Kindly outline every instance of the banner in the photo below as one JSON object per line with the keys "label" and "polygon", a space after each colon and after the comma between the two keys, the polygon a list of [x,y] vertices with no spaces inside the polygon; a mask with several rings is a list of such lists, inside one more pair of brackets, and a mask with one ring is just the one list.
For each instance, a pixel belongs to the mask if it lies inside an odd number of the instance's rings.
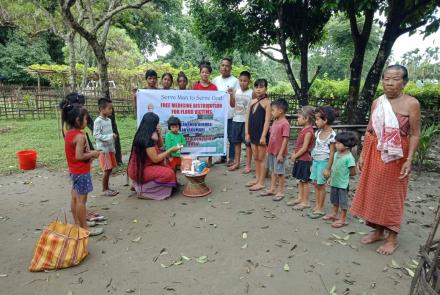
{"label": "banner", "polygon": [[181,133],[185,136],[187,144],[182,150],[182,154],[190,154],[196,156],[222,156],[226,154],[227,132],[227,117],[229,98],[228,92],[221,91],[171,90],[163,90],[141,89],[137,93],[137,121],[138,127],[144,114],[148,112],[153,112],[159,116],[163,135],[169,131],[167,121],[172,116],[178,117],[182,123]]}

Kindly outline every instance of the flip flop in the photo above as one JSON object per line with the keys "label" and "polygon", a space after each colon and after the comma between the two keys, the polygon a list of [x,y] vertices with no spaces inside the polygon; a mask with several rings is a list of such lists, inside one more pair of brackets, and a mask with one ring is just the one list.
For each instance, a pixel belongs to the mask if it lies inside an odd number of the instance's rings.
{"label": "flip flop", "polygon": [[280,200],[284,199],[285,196],[283,194],[281,195],[277,195],[279,194],[276,195],[273,197],[272,198],[273,201],[282,201]]}
{"label": "flip flop", "polygon": [[245,186],[247,187],[251,187],[257,184],[255,183],[257,182],[251,181],[248,182],[248,184],[247,182]]}
{"label": "flip flop", "polygon": [[247,174],[251,173],[251,169],[249,168],[245,168],[243,172],[241,173],[246,174]]}
{"label": "flip flop", "polygon": [[298,204],[294,206],[293,209],[296,210],[302,210],[310,208],[310,205],[309,205]]}
{"label": "flip flop", "polygon": [[338,219],[336,215],[328,214],[322,218],[323,220],[328,221],[334,221],[338,220]]}
{"label": "flip flop", "polygon": [[96,236],[102,234],[104,231],[104,229],[99,227],[95,227],[90,229],[89,230],[89,235],[92,236]]}
{"label": "flip flop", "polygon": [[341,228],[349,224],[347,222],[343,222],[340,220],[338,220],[334,222],[330,225],[334,228]]}
{"label": "flip flop", "polygon": [[101,195],[101,196],[112,197],[117,195],[119,193],[116,191],[111,190],[108,190],[104,191]]}
{"label": "flip flop", "polygon": [[286,204],[288,206],[295,206],[301,203],[300,202],[300,201],[296,199],[294,200],[290,199],[292,200],[287,201]]}
{"label": "flip flop", "polygon": [[265,192],[260,193],[260,196],[273,196],[276,194],[274,193],[269,191],[265,191]]}
{"label": "flip flop", "polygon": [[228,171],[234,171],[239,169],[239,165],[235,166],[234,164],[232,167],[231,165],[228,169]]}
{"label": "flip flop", "polygon": [[103,216],[96,212],[89,212],[86,218],[87,221],[103,221],[107,220],[107,218]]}
{"label": "flip flop", "polygon": [[265,186],[257,187],[256,187],[253,186],[248,189],[251,191],[259,191],[265,188]]}
{"label": "flip flop", "polygon": [[325,213],[324,212],[320,212],[312,213],[314,212],[310,212],[306,214],[308,215],[307,216],[312,219],[318,219],[323,217],[324,215],[325,217]]}

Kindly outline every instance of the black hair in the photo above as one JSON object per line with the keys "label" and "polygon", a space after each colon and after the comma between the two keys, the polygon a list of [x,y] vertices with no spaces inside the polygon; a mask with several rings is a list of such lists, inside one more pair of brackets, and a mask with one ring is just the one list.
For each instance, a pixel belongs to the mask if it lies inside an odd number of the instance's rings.
{"label": "black hair", "polygon": [[268,87],[268,83],[266,79],[257,79],[254,84],[254,87],[264,86],[266,88]]}
{"label": "black hair", "polygon": [[281,110],[284,112],[282,113],[286,113],[288,109],[288,104],[286,100],[284,99],[279,99],[277,100],[272,102],[271,105],[272,106],[276,107]]}
{"label": "black hair", "polygon": [[85,99],[84,95],[80,94],[76,92],[72,92],[66,95],[64,100],[68,102],[73,105],[75,104],[84,105],[85,103]]}
{"label": "black hair", "polygon": [[136,157],[136,177],[135,181],[139,183],[143,183],[143,174],[145,165],[145,161],[147,156],[146,152],[146,148],[151,147],[155,145],[155,143],[151,137],[156,130],[157,126],[159,123],[159,117],[156,113],[149,112],[144,115],[136,132],[133,140],[129,163],[134,153]]}
{"label": "black hair", "polygon": [[319,115],[322,120],[326,120],[328,125],[329,125],[333,124],[336,118],[336,113],[333,107],[329,106],[323,106],[321,107],[317,107],[315,110],[315,114],[319,114]]}
{"label": "black hair", "polygon": [[145,75],[145,79],[148,79],[148,77],[155,77],[157,78],[158,76],[156,71],[152,69],[150,69],[146,71]]}
{"label": "black hair", "polygon": [[351,148],[357,145],[358,138],[357,137],[353,132],[345,131],[337,134],[335,138],[335,141],[340,143],[344,145],[346,147]]}
{"label": "black hair", "polygon": [[101,110],[107,107],[108,103],[109,104],[113,102],[109,99],[104,97],[98,100],[98,106],[99,110]]}
{"label": "black hair", "polygon": [[402,65],[398,64],[393,64],[395,65],[390,65],[385,68],[382,74],[382,80],[384,77],[385,72],[391,69],[394,70],[400,70],[402,73],[402,78],[404,82],[404,84],[407,84],[408,80],[409,80],[408,71],[406,67]]}
{"label": "black hair", "polygon": [[203,68],[204,68],[208,69],[209,73],[212,73],[212,68],[210,64],[210,62],[204,62],[200,64],[199,67],[200,71],[198,72],[201,72]]}
{"label": "black hair", "polygon": [[239,76],[240,78],[240,76],[244,76],[249,78],[250,81],[251,77],[251,73],[248,71],[242,71]]}
{"label": "black hair", "polygon": [[172,117],[169,118],[167,124],[168,122],[168,129],[170,130],[172,125],[173,126],[177,125],[179,126],[179,130],[180,130],[182,123],[181,125],[181,120],[177,117],[172,116]]}
{"label": "black hair", "polygon": [[228,61],[232,67],[233,61],[231,57],[223,57],[221,61]]}
{"label": "black hair", "polygon": [[[63,130],[65,126],[68,129],[79,127],[77,124],[78,118],[80,123],[83,122],[84,118],[88,116],[88,113],[86,108],[78,103],[74,103],[74,104],[71,103],[66,99],[59,104],[59,106],[61,110],[61,119]],[[64,133],[63,131],[63,135],[64,137]]]}
{"label": "black hair", "polygon": [[186,81],[187,82],[188,82],[188,78],[187,77],[183,71],[180,71],[177,76],[177,80],[178,82],[180,78],[184,78]]}
{"label": "black hair", "polygon": [[165,79],[164,78],[164,77],[169,76],[169,77],[171,80],[172,83],[173,81],[173,77],[171,73],[167,72],[166,72],[162,75],[161,80]]}

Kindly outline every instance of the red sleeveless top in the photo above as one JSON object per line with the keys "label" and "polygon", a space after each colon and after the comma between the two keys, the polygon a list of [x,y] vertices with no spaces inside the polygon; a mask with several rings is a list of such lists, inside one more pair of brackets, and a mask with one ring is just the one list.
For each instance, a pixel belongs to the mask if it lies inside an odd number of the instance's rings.
{"label": "red sleeveless top", "polygon": [[[74,141],[75,137],[80,134],[84,136],[84,133],[79,130],[75,129],[70,129],[65,135],[65,150],[66,158],[69,170],[70,173],[75,174],[80,174],[89,173],[91,169],[91,165],[90,161],[78,161],[75,156],[75,151],[76,147],[73,141]],[[90,150],[86,139],[84,147],[84,152],[88,152]]]}

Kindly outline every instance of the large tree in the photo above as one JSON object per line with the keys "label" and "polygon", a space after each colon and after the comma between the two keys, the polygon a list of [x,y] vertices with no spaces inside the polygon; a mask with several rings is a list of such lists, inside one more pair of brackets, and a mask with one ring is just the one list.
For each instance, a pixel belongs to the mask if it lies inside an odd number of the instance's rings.
{"label": "large tree", "polygon": [[[124,10],[131,9],[139,9],[151,0],[140,0],[134,3],[121,4],[121,1],[116,0],[97,2],[92,2],[89,0],[80,1],[82,5],[76,6],[76,14],[85,14],[88,20],[87,26],[78,22],[75,13],[72,9],[77,0],[59,0],[61,12],[63,19],[71,28],[85,39],[93,51],[98,65],[101,95],[110,99],[110,93],[108,71],[108,60],[106,56],[106,47],[108,34],[113,17]],[[119,135],[115,143],[117,163],[122,164],[122,156]],[[113,131],[118,135],[118,130],[115,117],[115,111],[111,117]]]}
{"label": "large tree", "polygon": [[[351,26],[351,32],[355,49],[353,57],[350,66],[350,80],[349,97],[347,103],[347,107],[349,111],[348,119],[350,123],[362,123],[366,122],[370,107],[379,83],[383,69],[391,53],[392,48],[398,37],[406,33],[413,32],[422,26],[427,25],[425,32],[429,34],[437,30],[439,25],[439,21],[438,16],[435,12],[439,5],[438,0],[388,0],[384,1],[374,0],[365,0],[347,1],[339,0],[340,6],[347,15],[350,20]],[[369,38],[376,10],[380,13],[380,18],[376,20],[383,26],[384,32],[374,62],[370,68],[366,77],[364,85],[361,90],[361,76],[367,43]],[[363,24],[359,28],[358,21],[359,16],[363,16],[364,20]],[[383,24],[381,18],[386,18]]]}
{"label": "large tree", "polygon": [[[260,53],[273,60],[283,65],[290,83],[299,99],[301,105],[307,105],[309,89],[319,71],[319,67],[313,77],[309,80],[308,54],[311,47],[319,42],[323,34],[323,28],[331,16],[331,8],[327,8],[326,1],[316,0],[295,0],[288,1],[280,0],[274,1],[252,0],[247,1],[241,0],[212,0],[208,1],[192,0],[191,5],[191,13],[194,17],[196,31],[200,37],[204,38],[213,49],[222,52],[231,52],[234,48],[246,52]],[[299,56],[301,62],[300,69],[300,78],[298,82],[293,72],[290,60],[292,56]],[[269,50],[279,52],[282,58],[275,58]]]}

